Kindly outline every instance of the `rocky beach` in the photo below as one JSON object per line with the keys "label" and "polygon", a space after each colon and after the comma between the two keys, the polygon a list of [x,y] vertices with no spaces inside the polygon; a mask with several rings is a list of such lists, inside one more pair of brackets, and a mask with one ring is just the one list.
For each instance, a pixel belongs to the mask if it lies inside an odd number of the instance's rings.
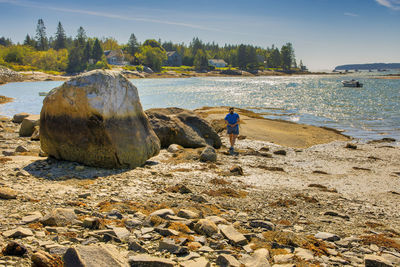
{"label": "rocky beach", "polygon": [[[67,161],[60,151],[67,143],[73,151],[71,138],[59,139],[56,126],[51,126],[43,137],[39,134],[45,120],[54,123],[67,122],[65,118],[55,119],[51,108],[47,108],[47,116],[19,114],[11,118],[2,117],[0,125],[1,154],[0,159],[0,266],[283,266],[400,266],[400,163],[400,150],[395,140],[389,138],[365,143],[358,142],[333,130],[295,123],[265,119],[253,112],[237,109],[242,119],[236,155],[227,153],[228,141],[221,121],[226,111],[225,107],[208,107],[192,111],[172,108],[145,110],[149,124],[160,141],[160,150],[149,154],[144,164],[135,168],[124,168],[124,164],[116,164],[114,169],[104,169],[97,161],[90,166],[86,161]],[[107,150],[118,159],[124,146],[119,143],[122,129],[116,134],[106,125],[113,125],[115,118],[124,118],[130,121],[141,112],[141,107],[135,111],[118,100],[101,102],[111,97],[97,87],[88,98],[68,96],[58,102],[70,119],[87,118],[96,131],[91,132],[72,127],[77,137],[84,133],[92,145],[107,144]],[[68,101],[79,104],[86,113],[67,111]],[[124,77],[115,76],[110,84],[124,85]],[[83,89],[86,83],[74,80],[69,84]],[[52,142],[43,147],[44,137]],[[137,123],[147,124],[140,115]],[[105,136],[110,139],[88,138]],[[140,135],[131,131],[132,136]]]}

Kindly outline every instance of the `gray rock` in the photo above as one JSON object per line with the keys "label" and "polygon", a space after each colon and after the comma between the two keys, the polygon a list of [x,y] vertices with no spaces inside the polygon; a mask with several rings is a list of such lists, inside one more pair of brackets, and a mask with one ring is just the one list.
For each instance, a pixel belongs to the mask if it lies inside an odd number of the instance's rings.
{"label": "gray rock", "polygon": [[176,144],[172,144],[168,147],[167,151],[171,153],[176,153],[183,150],[185,149],[180,145]]}
{"label": "gray rock", "polygon": [[365,263],[365,267],[393,267],[393,265],[389,261],[384,258],[380,256],[374,255],[366,255],[364,259]]}
{"label": "gray rock", "polygon": [[73,209],[57,208],[56,208],[46,215],[41,219],[41,223],[46,226],[65,226],[65,225],[73,223],[77,218],[76,214],[75,214]]}
{"label": "gray rock", "polygon": [[240,263],[236,258],[231,255],[226,254],[223,254],[219,255],[216,261],[216,263],[218,266],[227,267],[231,266],[234,267],[240,267],[241,264]]}
{"label": "gray rock", "polygon": [[250,221],[249,225],[254,228],[262,228],[264,229],[273,231],[275,229],[275,225],[272,222],[260,220],[252,220],[254,221]]}
{"label": "gray rock", "polygon": [[221,232],[230,242],[231,243],[236,246],[242,246],[247,244],[248,243],[247,240],[244,235],[238,232],[233,226],[234,225],[222,225],[222,224],[218,226],[221,231]]}
{"label": "gray rock", "polygon": [[182,266],[185,267],[210,267],[211,265],[209,261],[204,257],[200,257],[200,258],[189,260],[181,263]]}
{"label": "gray rock", "polygon": [[29,116],[24,118],[22,122],[20,127],[19,134],[22,137],[31,137],[34,131],[35,126],[38,126],[40,122],[40,115],[29,115]]}
{"label": "gray rock", "polygon": [[392,252],[385,252],[387,253],[382,253],[381,256],[382,257],[388,261],[389,262],[390,262],[395,266],[400,266],[400,254],[396,253],[396,254]]}
{"label": "gray rock", "polygon": [[29,151],[26,147],[19,145],[21,146],[17,146],[15,150],[15,152],[20,152],[18,153],[27,152]]}
{"label": "gray rock", "polygon": [[294,258],[294,254],[282,254],[280,255],[275,255],[273,258],[274,263],[279,264],[285,264],[291,262]]}
{"label": "gray rock", "polygon": [[334,234],[329,233],[325,232],[320,232],[314,235],[315,238],[329,241],[336,241],[340,240],[340,237]]}
{"label": "gray rock", "polygon": [[314,259],[314,255],[313,255],[312,251],[306,249],[300,248],[296,248],[295,251],[295,256],[306,261],[309,261]]}
{"label": "gray rock", "polygon": [[42,214],[38,211],[35,212],[30,214],[26,216],[25,216],[21,219],[21,223],[23,224],[27,224],[39,221],[42,217]]}
{"label": "gray rock", "polygon": [[183,247],[179,245],[176,245],[174,240],[166,238],[161,241],[159,241],[159,245],[158,250],[163,251],[167,251],[173,254],[180,255],[184,255],[189,253],[187,252],[189,252],[187,247]]}
{"label": "gray rock", "polygon": [[255,251],[252,256],[248,257],[245,257],[242,262],[246,267],[270,267],[270,264],[268,260],[269,256],[269,252],[267,249],[263,249],[263,248]]}
{"label": "gray rock", "polygon": [[212,215],[214,216],[208,216],[204,219],[207,219],[215,223],[216,224],[228,224],[227,220],[218,216]]}
{"label": "gray rock", "polygon": [[178,215],[180,217],[188,219],[195,219],[199,217],[199,214],[190,210],[182,209],[178,212],[177,216]]}
{"label": "gray rock", "polygon": [[9,230],[2,233],[4,237],[11,238],[18,238],[30,236],[33,236],[33,232],[28,228],[18,227],[15,229]]}
{"label": "gray rock", "polygon": [[116,237],[123,241],[124,241],[128,240],[130,233],[131,232],[124,227],[113,227],[113,232]]}
{"label": "gray rock", "polygon": [[145,253],[147,254],[149,253],[147,249],[143,247],[137,242],[135,238],[131,237],[130,236],[128,243],[128,250],[130,250],[141,253]]}
{"label": "gray rock", "polygon": [[159,210],[155,211],[149,215],[152,216],[158,216],[162,218],[164,218],[168,215],[175,215],[174,211],[170,209],[161,209]]}
{"label": "gray rock", "polygon": [[172,144],[177,144],[189,148],[196,148],[208,145],[218,148],[222,145],[220,138],[208,122],[200,117],[199,115],[192,111],[178,108],[159,108],[157,109],[152,109],[146,110],[146,113],[149,118],[150,123],[161,142],[161,146],[165,148],[169,147]]}
{"label": "gray rock", "polygon": [[212,147],[211,146],[207,146],[202,152],[200,156],[200,160],[204,162],[216,162],[217,158],[216,150]]}
{"label": "gray rock", "polygon": [[140,254],[133,256],[129,257],[129,263],[131,267],[171,267],[175,266],[176,263],[174,261],[167,259],[155,257],[145,254]]}
{"label": "gray rock", "polygon": [[96,217],[89,217],[85,218],[83,222],[83,226],[86,228],[95,229],[99,229],[100,225],[100,219]]}
{"label": "gray rock", "polygon": [[108,267],[112,266],[119,267],[125,267],[129,266],[122,255],[118,251],[114,246],[101,244],[99,245],[95,245],[83,246],[79,245],[74,248],[69,248],[65,254],[63,258],[65,267],[90,267],[94,266],[99,267]]}
{"label": "gray rock", "polygon": [[31,115],[32,114],[26,113],[22,112],[24,113],[19,113],[14,115],[12,121],[15,123],[21,123],[23,120],[25,118]]}
{"label": "gray rock", "polygon": [[155,231],[159,233],[161,235],[165,237],[168,236],[178,236],[179,234],[179,232],[175,230],[166,228],[155,228]]}
{"label": "gray rock", "polygon": [[219,230],[216,224],[213,222],[209,220],[205,219],[200,219],[194,226],[194,230],[199,234],[204,235],[211,236],[217,233],[218,233]]}

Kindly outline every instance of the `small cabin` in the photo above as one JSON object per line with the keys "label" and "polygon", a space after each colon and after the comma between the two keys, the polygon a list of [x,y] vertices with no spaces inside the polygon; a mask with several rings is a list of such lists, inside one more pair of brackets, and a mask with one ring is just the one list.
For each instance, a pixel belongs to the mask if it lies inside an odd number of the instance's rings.
{"label": "small cabin", "polygon": [[222,68],[227,66],[227,63],[222,59],[211,59],[209,60],[208,61],[209,65],[211,65],[217,67]]}

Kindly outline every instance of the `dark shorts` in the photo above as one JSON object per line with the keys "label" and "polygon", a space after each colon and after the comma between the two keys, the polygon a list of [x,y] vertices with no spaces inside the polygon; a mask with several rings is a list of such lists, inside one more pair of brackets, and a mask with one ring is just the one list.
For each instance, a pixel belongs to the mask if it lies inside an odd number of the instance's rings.
{"label": "dark shorts", "polygon": [[239,133],[239,126],[237,125],[233,127],[229,126],[227,126],[227,133],[230,134],[238,135]]}

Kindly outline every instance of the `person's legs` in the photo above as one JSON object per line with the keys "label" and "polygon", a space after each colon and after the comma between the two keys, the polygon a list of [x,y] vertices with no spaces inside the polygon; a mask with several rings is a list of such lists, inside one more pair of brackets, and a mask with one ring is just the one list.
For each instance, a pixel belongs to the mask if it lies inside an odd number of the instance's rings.
{"label": "person's legs", "polygon": [[236,140],[236,139],[238,135],[234,134],[232,134],[231,145],[231,147],[234,147]]}
{"label": "person's legs", "polygon": [[232,149],[234,145],[234,134],[229,134],[231,148],[229,149]]}

